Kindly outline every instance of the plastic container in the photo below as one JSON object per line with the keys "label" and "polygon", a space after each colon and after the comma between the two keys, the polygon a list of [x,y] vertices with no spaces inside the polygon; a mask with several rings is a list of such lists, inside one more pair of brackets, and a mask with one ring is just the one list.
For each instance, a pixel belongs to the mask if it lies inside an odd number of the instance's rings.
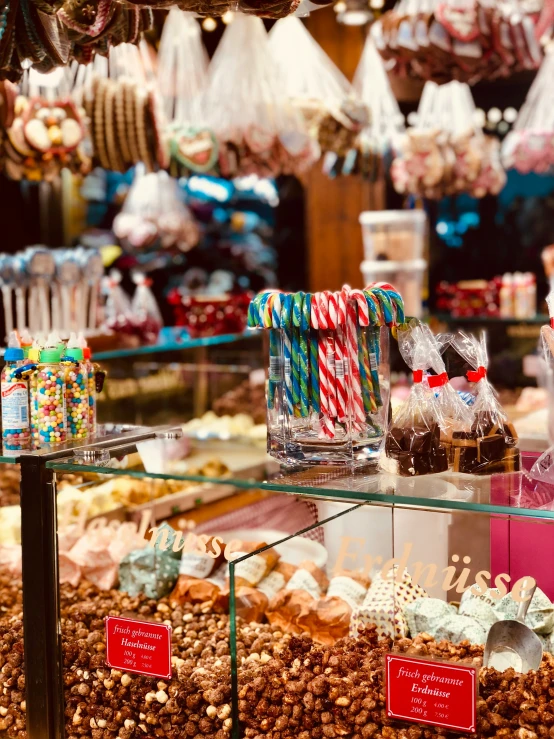
{"label": "plastic container", "polygon": [[55,346],[43,349],[40,353],[39,365],[37,369],[37,385],[35,393],[31,400],[36,405],[36,421],[38,436],[39,447],[54,445],[65,442],[67,438],[67,431],[65,393],[65,368],[60,364],[61,350]]}
{"label": "plastic container", "polygon": [[375,282],[383,282],[392,284],[403,297],[406,316],[421,317],[422,311],[423,276],[428,264],[422,258],[409,261],[363,261],[360,268],[363,276],[364,285]]}
{"label": "plastic container", "polygon": [[5,364],[1,374],[1,392],[2,434],[3,450],[5,454],[30,449],[29,392],[28,381],[17,376],[16,370],[26,364],[24,349],[20,347],[16,334],[12,332],[4,357]]}
{"label": "plastic container", "polygon": [[373,260],[384,259],[394,261],[411,261],[422,258],[425,231],[426,227],[426,213],[421,210],[389,210],[387,211],[365,211],[360,214],[359,221],[362,227],[365,260]]}
{"label": "plastic container", "polygon": [[76,340],[72,338],[69,342],[62,360],[65,366],[65,402],[67,418],[67,431],[68,439],[76,439],[83,440],[88,436],[89,420],[88,363],[84,361],[84,350],[76,345]]}

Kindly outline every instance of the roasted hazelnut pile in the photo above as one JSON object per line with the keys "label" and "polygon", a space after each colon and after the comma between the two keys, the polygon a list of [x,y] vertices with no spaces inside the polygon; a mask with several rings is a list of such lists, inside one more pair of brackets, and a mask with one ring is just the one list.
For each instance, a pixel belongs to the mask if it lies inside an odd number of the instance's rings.
{"label": "roasted hazelnut pile", "polygon": [[[170,607],[168,600],[153,601],[143,596],[131,597],[117,590],[103,592],[85,582],[77,588],[64,585],[61,594],[65,697],[66,738],[123,739],[154,738],[229,739],[232,726],[228,617],[204,605]],[[438,643],[425,633],[412,640],[378,640],[374,626],[362,627],[358,639],[344,638],[331,647],[318,644],[307,635],[293,636],[256,623],[238,625],[240,735],[248,739],[318,739],[344,737],[351,739],[424,739],[449,733],[443,729],[393,722],[386,715],[382,657],[389,651],[481,665],[483,648],[465,642],[457,646],[445,641]],[[546,653],[539,671],[525,675],[481,669],[478,704],[479,730],[476,736],[512,739],[554,739],[554,657]],[[105,666],[105,615],[120,615],[170,623],[173,628],[173,677],[169,681],[126,673]],[[0,575],[0,731],[13,739],[25,739],[25,679],[23,665],[23,633],[20,584]]]}

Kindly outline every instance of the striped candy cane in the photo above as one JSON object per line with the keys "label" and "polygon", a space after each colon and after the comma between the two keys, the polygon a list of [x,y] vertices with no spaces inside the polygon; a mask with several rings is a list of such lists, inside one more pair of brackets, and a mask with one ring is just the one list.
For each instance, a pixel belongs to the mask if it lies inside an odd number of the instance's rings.
{"label": "striped candy cane", "polygon": [[350,374],[348,371],[348,364],[345,334],[346,328],[346,301],[342,292],[336,292],[335,297],[337,305],[337,328],[335,340],[335,360],[336,382],[339,411],[339,421],[344,422],[351,418],[350,403]]}
{"label": "striped candy cane", "polygon": [[281,305],[281,313],[280,324],[283,331],[284,376],[285,382],[285,388],[286,408],[290,419],[294,414],[294,406],[292,384],[292,368],[291,323],[291,311],[292,297],[289,293],[282,296]]}
{"label": "striped candy cane", "polygon": [[351,380],[352,394],[353,414],[356,430],[362,431],[366,422],[366,418],[363,401],[361,379],[358,357],[357,324],[356,305],[350,297],[350,288],[344,285],[342,292],[346,308],[346,350],[348,362],[349,373]]}
{"label": "striped candy cane", "polygon": [[311,318],[312,328],[317,330],[318,369],[319,387],[320,423],[319,438],[334,438],[334,425],[329,416],[329,382],[326,355],[326,348],[324,336],[324,331],[327,327],[327,321],[325,316],[321,315],[320,308],[321,303],[320,299],[321,293],[313,293],[311,301]]}
{"label": "striped candy cane", "polygon": [[336,387],[335,364],[335,353],[333,328],[336,328],[336,307],[330,304],[332,294],[328,291],[324,291],[320,296],[320,317],[323,316],[326,321],[328,329],[324,336],[326,361],[327,365],[329,397],[329,415],[332,419],[337,417],[337,398]]}

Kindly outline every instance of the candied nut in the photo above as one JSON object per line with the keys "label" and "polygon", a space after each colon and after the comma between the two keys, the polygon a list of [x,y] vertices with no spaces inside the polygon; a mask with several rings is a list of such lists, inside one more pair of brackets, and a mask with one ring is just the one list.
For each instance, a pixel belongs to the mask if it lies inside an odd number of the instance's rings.
{"label": "candied nut", "polygon": [[217,714],[217,708],[211,705],[206,708],[206,713],[209,718],[214,718]]}
{"label": "candied nut", "polygon": [[168,695],[164,690],[159,690],[155,695],[156,700],[160,703],[165,704],[167,701],[169,696]]}
{"label": "candied nut", "polygon": [[145,701],[148,703],[149,703],[153,702],[156,698],[156,694],[154,691],[150,691],[152,692],[147,693],[145,697]]}
{"label": "candied nut", "polygon": [[217,709],[217,715],[218,719],[222,720],[226,719],[230,716],[231,712],[231,708],[228,704],[224,704]]}
{"label": "candied nut", "polygon": [[115,683],[114,682],[112,679],[105,679],[103,682],[104,686],[107,690],[111,690],[113,687]]}
{"label": "candied nut", "polygon": [[345,707],[349,706],[351,702],[349,698],[346,696],[341,696],[335,700],[335,705],[343,707]]}
{"label": "candied nut", "polygon": [[124,673],[121,677],[121,684],[125,687],[127,687],[132,681],[132,679],[128,674]]}

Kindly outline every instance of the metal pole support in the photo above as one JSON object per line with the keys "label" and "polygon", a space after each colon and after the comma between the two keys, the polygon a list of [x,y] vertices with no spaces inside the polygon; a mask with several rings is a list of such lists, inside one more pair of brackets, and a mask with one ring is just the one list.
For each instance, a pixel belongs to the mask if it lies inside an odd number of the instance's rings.
{"label": "metal pole support", "polygon": [[57,515],[55,472],[45,467],[45,459],[39,455],[23,454],[20,459],[21,477],[20,489],[21,507],[24,647],[26,698],[27,739],[64,739],[63,665],[61,637],[58,562]]}

